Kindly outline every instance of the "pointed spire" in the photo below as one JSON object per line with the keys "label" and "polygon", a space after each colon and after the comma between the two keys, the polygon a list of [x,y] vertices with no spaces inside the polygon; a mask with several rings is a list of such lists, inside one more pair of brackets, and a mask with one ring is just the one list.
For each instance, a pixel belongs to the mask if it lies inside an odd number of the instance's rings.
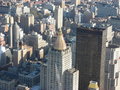
{"label": "pointed spire", "polygon": [[63,36],[61,28],[58,32],[57,38],[54,44],[53,48],[57,50],[65,50],[67,48],[66,43]]}

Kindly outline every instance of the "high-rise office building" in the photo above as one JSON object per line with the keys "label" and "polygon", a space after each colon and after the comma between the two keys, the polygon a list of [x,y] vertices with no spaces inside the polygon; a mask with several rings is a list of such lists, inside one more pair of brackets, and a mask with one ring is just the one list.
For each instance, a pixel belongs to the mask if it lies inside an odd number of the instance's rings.
{"label": "high-rise office building", "polygon": [[20,32],[19,28],[20,29],[19,25],[15,22],[15,24],[13,26],[13,46],[16,48],[20,46],[17,46],[19,38],[19,30]]}
{"label": "high-rise office building", "polygon": [[94,80],[92,81],[97,81],[99,86],[100,86],[100,90],[104,90],[104,80],[105,74],[104,76],[105,70],[105,62],[106,46],[106,42],[107,30],[104,28],[92,28],[82,27],[82,26],[78,28],[77,31],[76,49],[76,63],[75,67],[80,71],[79,78],[79,90],[85,90],[89,89],[87,88],[89,84],[89,81]]}
{"label": "high-rise office building", "polygon": [[68,46],[67,46],[63,37],[63,35],[61,31],[59,31],[58,34],[57,38],[54,45],[53,46],[49,52],[48,57],[48,59],[47,68],[48,66],[47,71],[47,90],[64,90],[65,84],[65,71],[72,68],[72,59],[71,48]]}
{"label": "high-rise office building", "polygon": [[9,28],[9,33],[8,37],[9,35],[9,39],[8,42],[9,40],[9,45],[11,49],[13,46],[13,25],[10,25]]}
{"label": "high-rise office building", "polygon": [[59,5],[59,7],[56,7],[54,15],[54,17],[56,21],[56,29],[61,29],[63,26],[63,7],[62,9]]}
{"label": "high-rise office building", "polygon": [[10,25],[9,28],[9,35],[7,36],[9,36],[8,40],[10,48],[11,47],[12,49],[12,47],[16,48],[20,47],[17,45],[19,45],[19,41],[22,40],[23,36],[23,31],[19,26],[17,22],[15,22],[15,23]]}
{"label": "high-rise office building", "polygon": [[21,14],[20,22],[21,26],[23,29],[25,33],[29,33],[33,28],[34,24],[34,15],[30,14],[23,14],[22,16]]}

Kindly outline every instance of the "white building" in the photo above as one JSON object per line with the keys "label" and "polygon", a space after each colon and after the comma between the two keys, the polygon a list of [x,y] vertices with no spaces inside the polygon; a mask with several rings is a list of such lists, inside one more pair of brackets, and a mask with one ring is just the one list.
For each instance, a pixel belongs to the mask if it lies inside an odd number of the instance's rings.
{"label": "white building", "polygon": [[63,26],[63,8],[62,8],[59,6],[60,7],[56,7],[54,17],[56,21],[56,25],[57,29],[61,29]]}
{"label": "white building", "polygon": [[[58,33],[58,35],[56,40],[53,46],[50,50],[47,57],[48,60],[47,65],[47,90],[78,90],[79,80],[79,71],[74,68],[72,68],[72,54],[71,47],[66,45],[65,41],[63,37],[63,36],[61,29]],[[43,90],[45,90],[44,88]]]}
{"label": "white building", "polygon": [[120,47],[119,47],[115,45],[109,45],[106,50],[107,50],[106,55],[107,55],[106,60],[106,64],[107,62],[106,67],[107,68],[106,71],[107,72],[109,73],[106,73],[106,83],[107,83],[106,87],[107,85],[106,90],[120,90]]}
{"label": "white building", "polygon": [[22,12],[25,13],[30,13],[30,8],[26,6],[24,7],[22,7]]}
{"label": "white building", "polygon": [[78,90],[79,85],[78,87],[79,83],[79,70],[76,70],[75,68],[71,68],[73,69],[70,69],[66,71],[65,80],[65,89],[63,90]]}
{"label": "white building", "polygon": [[5,22],[3,23],[8,24],[14,24],[14,19],[11,15],[7,14],[3,17],[5,18]]}
{"label": "white building", "polygon": [[48,57],[48,61],[47,66],[48,64],[47,72],[47,76],[48,74],[47,79],[47,90],[64,90],[65,81],[64,77],[65,79],[65,71],[72,68],[72,59],[71,48],[68,46],[67,46],[63,37],[63,35],[61,31],[59,31],[57,38],[53,47],[49,52]]}

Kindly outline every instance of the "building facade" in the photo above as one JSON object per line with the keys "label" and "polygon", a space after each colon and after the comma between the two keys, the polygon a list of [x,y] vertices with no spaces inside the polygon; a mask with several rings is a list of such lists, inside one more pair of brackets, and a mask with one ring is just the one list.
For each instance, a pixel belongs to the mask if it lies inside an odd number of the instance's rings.
{"label": "building facade", "polygon": [[100,90],[104,90],[104,78],[105,74],[104,76],[105,70],[105,62],[106,46],[106,30],[101,28],[92,28],[80,27],[77,29],[77,33],[76,48],[76,63],[75,67],[80,71],[79,78],[80,76],[79,81],[79,90],[87,90],[88,84],[89,86],[89,81],[93,80],[98,82],[100,87]]}
{"label": "building facade", "polygon": [[56,27],[57,29],[61,29],[63,26],[63,7],[62,9],[59,5],[59,7],[56,7],[54,17],[56,21]]}

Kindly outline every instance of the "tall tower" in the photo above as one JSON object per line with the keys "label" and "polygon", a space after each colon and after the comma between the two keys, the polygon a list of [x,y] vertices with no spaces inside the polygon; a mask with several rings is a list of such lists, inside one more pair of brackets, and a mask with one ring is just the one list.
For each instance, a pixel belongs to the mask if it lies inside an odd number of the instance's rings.
{"label": "tall tower", "polygon": [[59,5],[59,7],[56,7],[54,17],[56,21],[56,29],[61,29],[63,26],[63,7],[62,9]]}
{"label": "tall tower", "polygon": [[19,44],[19,40],[22,40],[23,36],[23,31],[19,26],[17,22],[15,22],[15,23],[10,25],[9,28],[9,39],[8,37],[9,41],[9,45],[12,49],[13,47],[16,48],[20,46],[18,46]]}
{"label": "tall tower", "polygon": [[9,43],[10,48],[14,47],[13,46],[13,27],[12,23],[9,27],[9,41],[8,39]]}
{"label": "tall tower", "polygon": [[18,46],[19,35],[20,29],[19,25],[18,25],[16,21],[13,26],[13,44],[14,48],[17,48]]}
{"label": "tall tower", "polygon": [[23,29],[25,33],[29,33],[33,28],[34,24],[34,15],[30,14],[23,14],[22,16],[21,14],[20,22],[21,26]]}
{"label": "tall tower", "polygon": [[100,86],[100,90],[105,90],[104,87],[105,70],[105,64],[106,48],[106,42],[107,30],[102,28],[92,28],[80,27],[77,29],[77,33],[76,48],[76,63],[75,67],[80,71],[79,78],[80,76],[79,81],[79,90],[85,90],[89,89],[87,88],[89,84],[89,81],[93,80],[98,82],[99,86]]}
{"label": "tall tower", "polygon": [[71,48],[68,46],[67,46],[63,37],[63,35],[61,31],[59,31],[58,34],[57,38],[53,46],[49,52],[48,57],[48,61],[47,66],[48,64],[47,71],[47,90],[64,90],[65,80],[65,71],[72,68],[72,59]]}

